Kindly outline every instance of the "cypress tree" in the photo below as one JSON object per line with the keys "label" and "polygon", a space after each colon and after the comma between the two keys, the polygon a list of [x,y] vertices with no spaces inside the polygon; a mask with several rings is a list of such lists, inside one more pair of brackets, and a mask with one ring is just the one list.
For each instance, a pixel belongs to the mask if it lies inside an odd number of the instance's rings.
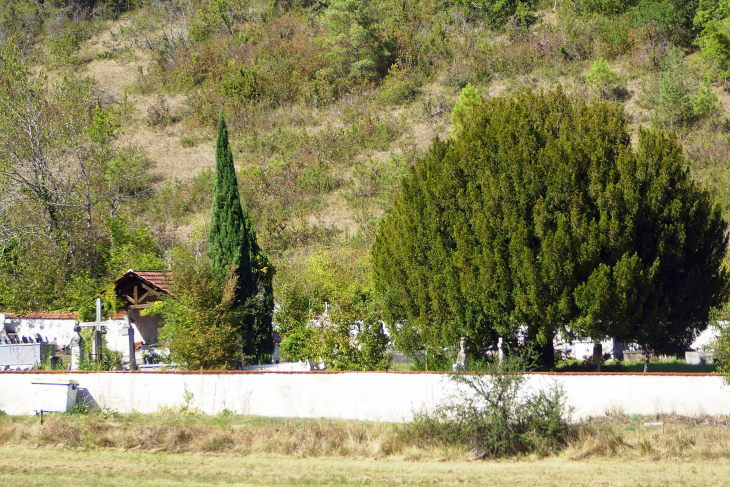
{"label": "cypress tree", "polygon": [[232,154],[228,138],[228,132],[222,112],[219,116],[216,146],[216,166],[214,195],[209,236],[209,257],[213,268],[223,275],[233,268],[237,281],[235,291],[235,305],[247,308],[246,318],[241,325],[241,331],[244,338],[244,353],[255,357],[260,360],[273,351],[273,338],[271,328],[273,305],[272,279],[274,271],[267,256],[260,248],[246,208],[241,202]]}

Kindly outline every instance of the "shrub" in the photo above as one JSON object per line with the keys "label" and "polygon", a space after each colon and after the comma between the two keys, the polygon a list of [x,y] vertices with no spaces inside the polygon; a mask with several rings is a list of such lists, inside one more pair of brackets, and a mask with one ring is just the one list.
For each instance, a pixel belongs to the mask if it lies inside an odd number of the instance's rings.
{"label": "shrub", "polygon": [[601,93],[601,97],[605,99],[607,92],[615,81],[617,77],[615,72],[611,70],[605,58],[599,57],[594,63],[592,69],[586,74],[586,81],[600,89]]}
{"label": "shrub", "polygon": [[74,22],[69,24],[64,33],[54,37],[50,40],[49,47],[51,54],[55,56],[62,61],[70,64],[74,64],[78,63],[78,59],[72,56],[80,47],[82,43],[91,36],[84,24],[80,22]]}
{"label": "shrub", "polygon": [[564,393],[558,385],[546,390],[532,391],[527,388],[524,373],[533,367],[535,357],[528,351],[506,355],[502,362],[487,363],[484,369],[474,372],[459,371],[451,375],[451,380],[459,385],[458,392],[447,402],[438,407],[434,414],[424,413],[417,415],[411,427],[418,429],[430,429],[435,439],[446,442],[456,441],[468,444],[479,457],[501,457],[525,453],[547,454],[565,445],[571,429],[569,423],[570,409],[565,405]]}
{"label": "shrub", "polygon": [[146,121],[148,126],[153,127],[166,127],[173,122],[173,117],[170,108],[163,95],[158,95],[154,103],[147,108],[147,117]]}
{"label": "shrub", "polygon": [[720,110],[720,106],[718,103],[718,97],[713,91],[709,80],[700,86],[698,95],[692,100],[692,103],[694,114],[698,117],[710,116],[716,113]]}
{"label": "shrub", "polygon": [[160,331],[160,338],[169,345],[173,361],[188,369],[231,369],[241,360],[239,336],[239,325],[246,318],[245,311],[235,306],[234,293],[237,278],[231,274],[225,277],[211,268],[209,261],[206,257],[196,258],[193,250],[177,247],[173,259],[173,290],[175,298],[164,298],[152,304],[143,314],[161,314],[165,324]]}

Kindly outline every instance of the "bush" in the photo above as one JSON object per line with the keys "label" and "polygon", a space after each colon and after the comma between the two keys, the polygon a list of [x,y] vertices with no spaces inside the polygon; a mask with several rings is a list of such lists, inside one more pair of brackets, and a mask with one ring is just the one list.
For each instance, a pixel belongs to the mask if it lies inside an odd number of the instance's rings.
{"label": "bush", "polygon": [[730,384],[730,327],[726,326],[724,327],[720,327],[720,333],[714,344],[714,350],[716,363],[718,363],[717,370],[723,374],[725,383]]}
{"label": "bush", "polygon": [[154,103],[148,107],[146,121],[148,126],[153,127],[166,127],[173,123],[174,120],[170,108],[163,95],[158,95]]}
{"label": "bush", "polygon": [[607,98],[607,92],[615,81],[617,77],[615,72],[611,70],[609,65],[605,58],[599,57],[594,63],[592,68],[586,75],[586,81],[600,89],[602,99]]}
{"label": "bush", "polygon": [[172,276],[174,297],[166,297],[152,304],[143,314],[148,315],[160,314],[165,324],[160,331],[160,339],[169,345],[172,360],[186,369],[232,369],[241,361],[240,324],[246,321],[248,310],[236,305],[234,294],[238,278],[231,273],[224,277],[210,266],[207,256],[198,257],[193,249],[178,247],[174,250]]}
{"label": "bush", "polygon": [[566,406],[562,389],[557,385],[547,390],[532,391],[527,389],[524,373],[533,368],[534,358],[530,352],[519,352],[505,357],[502,362],[487,363],[484,369],[474,372],[459,371],[451,375],[451,380],[458,384],[458,390],[448,403],[441,404],[434,414],[420,413],[410,426],[422,434],[426,429],[435,440],[447,443],[455,441],[468,444],[477,457],[501,457],[527,453],[537,453],[543,455],[551,453],[565,445],[571,430],[569,423],[570,409]]}

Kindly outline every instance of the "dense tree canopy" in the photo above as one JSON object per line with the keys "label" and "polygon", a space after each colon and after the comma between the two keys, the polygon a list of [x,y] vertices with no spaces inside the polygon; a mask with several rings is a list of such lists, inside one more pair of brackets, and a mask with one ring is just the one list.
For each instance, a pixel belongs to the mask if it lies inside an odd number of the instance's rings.
{"label": "dense tree canopy", "polygon": [[458,336],[468,333],[477,349],[485,349],[499,335],[509,340],[524,332],[526,340],[542,348],[547,363],[552,361],[552,341],[557,334],[598,338],[613,336],[636,342],[650,350],[666,353],[681,351],[707,323],[710,309],[726,301],[729,277],[722,264],[727,244],[726,224],[709,194],[691,179],[676,137],[658,132],[641,132],[636,150],[632,150],[626,119],[621,109],[611,104],[574,102],[559,90],[543,93],[526,92],[513,99],[497,98],[484,103],[454,140],[437,141],[405,178],[391,214],[382,222],[373,249],[374,273],[377,287],[383,293],[398,346],[406,351],[435,350],[458,343]]}

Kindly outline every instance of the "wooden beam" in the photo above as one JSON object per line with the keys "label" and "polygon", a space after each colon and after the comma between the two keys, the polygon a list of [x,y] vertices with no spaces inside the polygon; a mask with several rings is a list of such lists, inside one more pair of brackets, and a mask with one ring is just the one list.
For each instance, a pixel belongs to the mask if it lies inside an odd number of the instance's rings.
{"label": "wooden beam", "polygon": [[140,283],[142,287],[148,291],[149,292],[155,292],[155,289],[152,288],[143,283]]}

